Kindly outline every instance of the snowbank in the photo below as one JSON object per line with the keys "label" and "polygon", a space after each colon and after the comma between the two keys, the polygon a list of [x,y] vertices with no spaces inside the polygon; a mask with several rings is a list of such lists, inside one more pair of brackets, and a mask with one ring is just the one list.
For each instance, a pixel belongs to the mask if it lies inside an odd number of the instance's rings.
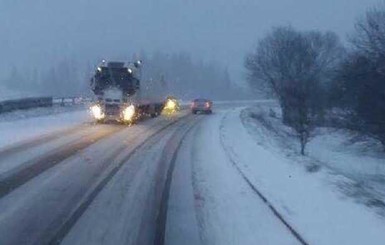
{"label": "snowbank", "polygon": [[[239,116],[242,110],[236,110],[235,113],[230,113],[224,118],[221,126],[223,143],[229,155],[247,177],[267,198],[284,217],[304,238],[309,244],[385,244],[385,221],[368,207],[358,203],[353,199],[349,198],[337,189],[335,183],[340,182],[348,183],[350,179],[342,175],[331,175],[329,168],[316,168],[311,171],[301,163],[309,163],[311,159],[301,160],[301,157],[296,157],[296,152],[289,149],[294,141],[290,137],[290,132],[283,130],[282,136],[288,133],[285,143],[275,141],[280,137],[281,133],[277,133],[256,122],[256,120],[243,114],[243,124]],[[266,125],[276,128],[270,121]],[[282,146],[289,147],[283,151]]]}
{"label": "snowbank", "polygon": [[[362,203],[373,208],[382,215],[385,215],[385,154],[379,141],[354,131],[330,128],[318,128],[312,134],[312,138],[307,147],[307,156],[303,157],[298,154],[299,148],[298,140],[291,129],[281,123],[280,112],[276,107],[259,106],[255,108],[247,110],[243,112],[243,119],[248,129],[264,139],[261,144],[268,150],[285,156],[293,161],[301,163],[310,171],[316,171],[320,168],[323,168],[330,173],[329,179],[342,191],[349,196],[354,197],[355,201]],[[271,117],[271,110],[275,111],[275,117]]]}
{"label": "snowbank", "polygon": [[359,134],[345,130],[338,130],[330,128],[322,128],[316,131],[316,137],[309,143],[308,148],[309,155],[318,159],[334,170],[354,177],[376,176],[385,178],[385,154],[381,152],[382,148],[380,142],[368,137],[360,136]]}

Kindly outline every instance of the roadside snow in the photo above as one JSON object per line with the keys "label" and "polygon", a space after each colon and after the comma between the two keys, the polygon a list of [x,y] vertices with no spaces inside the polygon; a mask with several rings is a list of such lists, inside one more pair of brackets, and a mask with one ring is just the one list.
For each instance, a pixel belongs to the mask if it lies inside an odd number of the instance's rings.
{"label": "roadside snow", "polygon": [[61,130],[65,129],[88,122],[91,122],[91,115],[85,110],[80,110],[82,111],[77,111],[65,113],[61,113],[57,114],[39,117],[26,118],[25,120],[7,121],[0,122],[0,148],[19,142],[53,132],[57,130]]}
{"label": "roadside snow", "polygon": [[359,139],[354,139],[358,137],[352,137],[352,132],[341,130],[324,129],[319,130],[318,135],[309,144],[308,149],[310,157],[317,159],[325,166],[330,169],[335,173],[345,176],[349,179],[343,182],[337,183],[344,192],[355,199],[359,202],[372,208],[385,217],[385,156],[379,143],[374,140],[369,138]]}
{"label": "roadside snow", "polygon": [[365,178],[369,176],[377,176],[385,179],[385,154],[380,154],[380,144],[372,139],[366,139],[363,141],[352,139],[352,133],[344,130],[336,130],[325,128],[323,128],[317,131],[317,136],[309,143],[308,147],[309,155],[314,157],[327,164],[330,168],[350,176]]}
{"label": "roadside snow", "polygon": [[[245,124],[248,129],[252,134],[257,135],[256,140],[265,148],[280,155],[284,155],[293,161],[304,165],[309,172],[317,171],[321,168],[328,172],[330,181],[341,191],[346,195],[352,197],[358,202],[372,208],[385,217],[385,155],[381,144],[377,140],[353,131],[341,129],[325,128],[318,128],[312,134],[312,138],[307,147],[307,156],[303,157],[299,155],[299,142],[290,128],[282,124],[280,116],[280,110],[276,110],[278,106],[263,106],[259,106],[242,111],[242,117]],[[272,116],[271,111],[275,111]]]}
{"label": "roadside snow", "polygon": [[[323,169],[313,172],[306,171],[302,164],[290,157],[289,151],[282,151],[278,144],[273,142],[277,136],[267,130],[263,130],[261,125],[253,125],[246,121],[247,130],[239,117],[242,110],[238,109],[224,117],[221,127],[221,136],[229,157],[233,159],[242,171],[249,179],[268,199],[299,233],[311,244],[385,244],[385,221],[365,206],[355,203],[353,199],[348,198],[340,192],[336,190],[334,185],[331,185],[331,174]],[[345,176],[337,175],[333,177],[333,181],[348,181]],[[290,146],[291,142],[289,138],[284,144]]]}
{"label": "roadside snow", "polygon": [[34,117],[51,116],[55,114],[78,111],[85,111],[87,107],[90,107],[87,105],[79,105],[63,106],[59,106],[55,105],[51,107],[45,107],[33,108],[25,110],[18,110],[10,112],[2,113],[0,115],[0,123],[2,122],[28,119]]}
{"label": "roadside snow", "polygon": [[[86,122],[90,122],[91,118],[84,105],[72,106],[62,107],[56,106],[45,108],[37,108],[26,110],[20,110],[4,113],[0,113],[0,149],[8,145],[33,138],[56,131],[57,130],[66,129]],[[37,94],[31,93],[13,91],[5,88],[4,86],[0,85],[0,101],[23,98],[38,96]]]}

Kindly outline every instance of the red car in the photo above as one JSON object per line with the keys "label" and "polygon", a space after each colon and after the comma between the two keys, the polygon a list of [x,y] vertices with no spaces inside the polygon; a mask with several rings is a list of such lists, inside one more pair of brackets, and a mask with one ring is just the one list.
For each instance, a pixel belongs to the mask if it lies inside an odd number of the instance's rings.
{"label": "red car", "polygon": [[199,112],[205,113],[207,114],[211,114],[212,112],[212,105],[213,105],[212,101],[211,101],[207,99],[194,99],[191,105],[191,110],[193,114],[197,114]]}

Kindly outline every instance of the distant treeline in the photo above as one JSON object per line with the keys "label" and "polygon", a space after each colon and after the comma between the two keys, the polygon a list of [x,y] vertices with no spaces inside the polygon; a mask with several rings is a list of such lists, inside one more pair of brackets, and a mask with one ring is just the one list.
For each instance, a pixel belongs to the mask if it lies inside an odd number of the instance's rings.
{"label": "distant treeline", "polygon": [[305,155],[305,147],[312,135],[313,129],[317,126],[336,126],[357,130],[376,138],[385,146],[385,5],[370,10],[355,22],[355,31],[348,37],[349,43],[348,47],[343,44],[334,32],[306,31],[299,31],[290,26],[275,27],[264,38],[259,41],[256,49],[246,57],[245,64],[250,84],[256,88],[272,94],[279,100],[282,110],[283,122],[295,130],[301,143],[301,152]]}
{"label": "distant treeline", "polygon": [[245,97],[241,90],[232,83],[228,70],[220,65],[212,62],[194,62],[188,53],[170,54],[157,52],[150,56],[142,54],[141,57],[144,61],[143,72],[144,79],[149,80],[160,81],[166,88],[169,93],[185,99],[201,97],[205,97],[213,99],[228,99]]}
{"label": "distant treeline", "polygon": [[87,95],[89,92],[89,81],[91,74],[92,68],[83,63],[67,59],[64,59],[57,63],[53,63],[47,66],[42,67],[32,64],[29,70],[24,67],[18,67],[17,65],[13,65],[7,77],[0,82],[5,85],[4,86],[9,89],[15,91],[23,92],[23,94],[43,95],[52,96],[76,96]]}
{"label": "distant treeline", "polygon": [[[173,95],[187,99],[198,97],[208,97],[214,99],[223,99],[242,98],[245,93],[231,82],[230,75],[226,68],[213,62],[194,61],[188,53],[183,53],[171,54],[160,52],[156,52],[150,55],[143,53],[138,58],[144,60],[143,69],[143,79],[156,81],[160,81],[167,89]],[[90,91],[89,86],[90,79],[99,61],[94,59],[92,62],[82,62],[78,60],[63,59],[61,62],[54,63],[47,67],[31,67],[31,71],[27,71],[14,65],[6,78],[2,82],[8,89],[19,91],[29,91],[34,94],[57,96],[70,96],[89,95]],[[129,54],[125,61],[131,61],[133,55]]]}

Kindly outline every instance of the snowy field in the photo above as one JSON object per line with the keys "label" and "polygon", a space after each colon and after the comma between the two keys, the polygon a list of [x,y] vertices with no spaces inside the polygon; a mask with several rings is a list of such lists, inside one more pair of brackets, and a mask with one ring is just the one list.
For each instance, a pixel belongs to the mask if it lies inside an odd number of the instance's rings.
{"label": "snowy field", "polygon": [[[260,107],[244,111],[243,114],[244,121],[249,130],[259,135],[259,142],[266,148],[277,153],[281,153],[291,160],[302,163],[306,168],[310,172],[322,169],[329,173],[330,182],[346,195],[354,198],[354,200],[367,206],[372,208],[385,217],[385,154],[382,149],[381,143],[374,139],[356,132],[348,130],[329,128],[318,128],[312,133],[312,137],[307,147],[307,156],[303,157],[299,156],[299,150],[300,146],[291,129],[285,126],[281,123],[279,110],[275,107],[260,106]],[[274,117],[271,116],[272,109],[276,112]]]}
{"label": "snowy field", "polygon": [[[247,142],[244,137],[238,136],[230,145],[230,153],[234,149],[244,148],[244,154],[234,153],[230,154],[238,161],[245,163],[241,168],[285,215],[307,238],[311,244],[385,244],[385,220],[383,216],[383,203],[385,185],[384,180],[384,154],[380,152],[380,148],[374,140],[366,138],[357,139],[357,135],[343,130],[323,129],[318,130],[308,147],[308,157],[299,156],[299,146],[290,129],[280,123],[279,114],[272,118],[269,107],[261,106],[240,112],[244,127],[228,131],[229,136],[233,131],[242,132],[246,129],[256,143]],[[255,164],[251,164],[249,159],[255,159]],[[228,116],[236,119],[233,115]]]}

